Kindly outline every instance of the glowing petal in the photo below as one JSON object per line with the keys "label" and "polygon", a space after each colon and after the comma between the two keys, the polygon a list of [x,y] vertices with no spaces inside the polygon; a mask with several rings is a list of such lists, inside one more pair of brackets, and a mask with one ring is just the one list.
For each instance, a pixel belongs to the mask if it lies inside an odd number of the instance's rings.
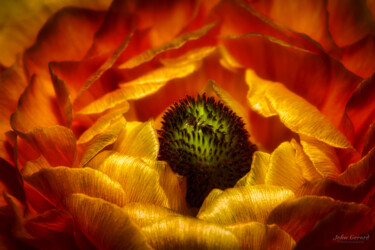
{"label": "glowing petal", "polygon": [[154,223],[168,217],[177,216],[181,216],[181,215],[169,209],[151,204],[137,203],[130,203],[123,207],[123,209],[129,216],[134,223],[139,226],[142,227],[153,224]]}
{"label": "glowing petal", "polygon": [[179,67],[166,67],[158,69],[143,76],[133,81],[126,83],[122,84],[120,89],[115,90],[92,102],[80,111],[80,113],[91,113],[93,112],[98,113],[113,107],[124,102],[128,100],[137,99],[148,95],[154,93],[159,89],[164,86],[167,82],[173,79],[184,77],[190,74],[195,70],[197,66],[193,64],[183,66]]}
{"label": "glowing petal", "polygon": [[270,159],[270,154],[259,151],[257,151],[253,154],[253,158],[251,167],[250,172],[249,172],[242,178],[236,183],[236,186],[257,185],[261,184],[265,184],[265,180],[266,174],[268,170]]}
{"label": "glowing petal", "polygon": [[323,176],[333,179],[337,177],[341,173],[341,168],[340,163],[338,157],[334,148],[327,144],[321,141],[319,141],[314,138],[301,135],[301,143],[303,150],[312,162],[317,171]]}
{"label": "glowing petal", "polygon": [[342,148],[351,148],[350,144],[345,137],[337,130],[333,124],[312,105],[302,98],[287,89],[279,83],[276,83],[261,79],[252,70],[247,70],[246,75],[246,80],[250,89],[248,95],[249,105],[255,110],[262,115],[267,117],[271,116],[278,115],[283,123],[294,132],[316,138],[332,146]]}
{"label": "glowing petal", "polygon": [[206,34],[215,24],[209,24],[197,30],[190,32],[184,34],[176,38],[171,41],[161,45],[157,47],[154,47],[140,54],[133,57],[127,61],[123,64],[118,67],[121,69],[126,69],[126,68],[130,69],[138,66],[146,62],[151,61],[154,57],[163,52],[167,50],[175,49],[179,48],[185,44],[188,40],[194,40],[198,39]]}
{"label": "glowing petal", "polygon": [[238,241],[230,231],[213,224],[202,221],[189,217],[171,217],[142,228],[142,231],[145,235],[149,243],[153,248],[160,249],[235,249],[239,249]]}
{"label": "glowing petal", "polygon": [[[62,198],[67,195],[75,193],[82,193],[94,197],[98,197],[118,205],[121,206],[125,205],[126,197],[124,192],[120,184],[112,180],[107,176],[99,171],[94,170],[90,168],[85,168],[81,169],[61,167],[56,167],[54,168],[42,169],[38,172],[30,176],[24,176],[25,180],[37,189],[51,201],[55,204]],[[56,183],[60,183],[57,186]]]}
{"label": "glowing petal", "polygon": [[277,224],[282,229],[288,233],[297,241],[301,238],[308,232],[313,229],[317,222],[336,210],[340,209],[353,212],[354,213],[362,214],[369,210],[368,206],[352,203],[347,203],[333,200],[333,199],[325,197],[320,197],[308,196],[298,199],[284,202],[274,209],[269,216],[267,220],[267,224]]}
{"label": "glowing petal", "polygon": [[197,216],[198,218],[206,221],[225,225],[239,223],[249,222],[253,221],[264,222],[267,218],[270,212],[277,206],[284,201],[293,197],[294,197],[293,192],[285,188],[281,187],[261,185],[257,185],[255,186],[244,186],[235,188],[227,189],[207,206],[204,210],[200,210]]}
{"label": "glowing petal", "polygon": [[146,240],[139,228],[132,223],[127,213],[117,206],[98,198],[89,197],[83,194],[74,194],[66,197],[62,202],[64,206],[72,215],[79,228],[96,247],[100,249],[118,249],[122,248],[129,249],[150,249],[146,242]]}
{"label": "glowing petal", "polygon": [[261,223],[255,222],[248,223],[229,226],[227,226],[226,229],[230,230],[237,238],[239,242],[242,249],[251,249],[255,250],[272,249],[291,249],[295,246],[295,242],[293,238],[288,234],[284,231],[280,229],[277,225],[265,225]]}
{"label": "glowing petal", "polygon": [[143,123],[132,122],[128,122],[125,129],[121,133],[117,141],[114,145],[113,150],[126,155],[137,157],[145,158],[153,160],[156,160],[158,153],[159,147],[159,143],[157,135],[154,127],[152,119],[151,121]]}

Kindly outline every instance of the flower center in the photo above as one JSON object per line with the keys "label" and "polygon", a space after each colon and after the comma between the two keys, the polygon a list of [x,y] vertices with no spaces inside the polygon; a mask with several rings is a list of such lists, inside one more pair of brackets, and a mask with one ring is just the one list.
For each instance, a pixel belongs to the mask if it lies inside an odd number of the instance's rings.
{"label": "flower center", "polygon": [[242,119],[221,102],[216,102],[212,96],[207,98],[204,93],[202,96],[198,95],[196,99],[189,96],[170,107],[163,117],[162,129],[158,131],[160,144],[159,159],[168,162],[173,171],[187,178],[187,190],[186,199],[190,206],[196,207],[200,207],[204,199],[213,188],[218,188],[223,189],[234,186],[236,182],[250,170],[253,153],[257,147],[249,142],[249,134],[245,128]]}

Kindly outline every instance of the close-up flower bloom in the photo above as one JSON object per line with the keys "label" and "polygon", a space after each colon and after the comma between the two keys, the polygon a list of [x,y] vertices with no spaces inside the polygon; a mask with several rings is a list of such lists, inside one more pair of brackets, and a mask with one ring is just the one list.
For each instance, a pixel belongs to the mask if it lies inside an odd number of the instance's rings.
{"label": "close-up flower bloom", "polygon": [[331,249],[375,249],[375,61],[375,0],[172,0],[76,0],[0,1],[0,190],[0,249]]}

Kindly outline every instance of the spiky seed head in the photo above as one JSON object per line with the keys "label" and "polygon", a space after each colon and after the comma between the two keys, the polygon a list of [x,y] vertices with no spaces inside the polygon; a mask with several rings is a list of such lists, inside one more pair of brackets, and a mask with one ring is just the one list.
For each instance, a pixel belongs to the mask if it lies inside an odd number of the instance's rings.
{"label": "spiky seed head", "polygon": [[160,144],[159,159],[168,162],[173,171],[187,178],[187,190],[186,199],[190,206],[195,207],[200,207],[204,199],[213,188],[218,188],[223,189],[234,186],[236,182],[250,170],[253,154],[257,147],[249,142],[249,133],[248,133],[241,118],[232,111],[220,101],[215,101],[214,97],[207,97],[204,93],[201,97],[199,94],[196,98],[189,96],[172,105],[163,116],[162,127],[158,132]]}

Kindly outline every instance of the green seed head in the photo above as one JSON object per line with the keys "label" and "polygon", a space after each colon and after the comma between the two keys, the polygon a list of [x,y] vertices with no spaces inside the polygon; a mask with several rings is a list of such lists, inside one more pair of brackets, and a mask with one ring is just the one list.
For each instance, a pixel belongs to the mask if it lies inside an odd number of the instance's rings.
{"label": "green seed head", "polygon": [[187,178],[187,190],[186,199],[190,206],[199,207],[209,192],[214,188],[218,188],[223,189],[234,186],[238,179],[245,175],[250,169],[253,153],[257,148],[249,142],[249,135],[245,128],[242,119],[221,102],[216,102],[213,97],[206,97],[204,93],[202,96],[198,95],[196,99],[189,96],[171,106],[167,112],[163,115],[162,129],[158,131],[160,144],[159,159],[168,162],[173,171]]}

